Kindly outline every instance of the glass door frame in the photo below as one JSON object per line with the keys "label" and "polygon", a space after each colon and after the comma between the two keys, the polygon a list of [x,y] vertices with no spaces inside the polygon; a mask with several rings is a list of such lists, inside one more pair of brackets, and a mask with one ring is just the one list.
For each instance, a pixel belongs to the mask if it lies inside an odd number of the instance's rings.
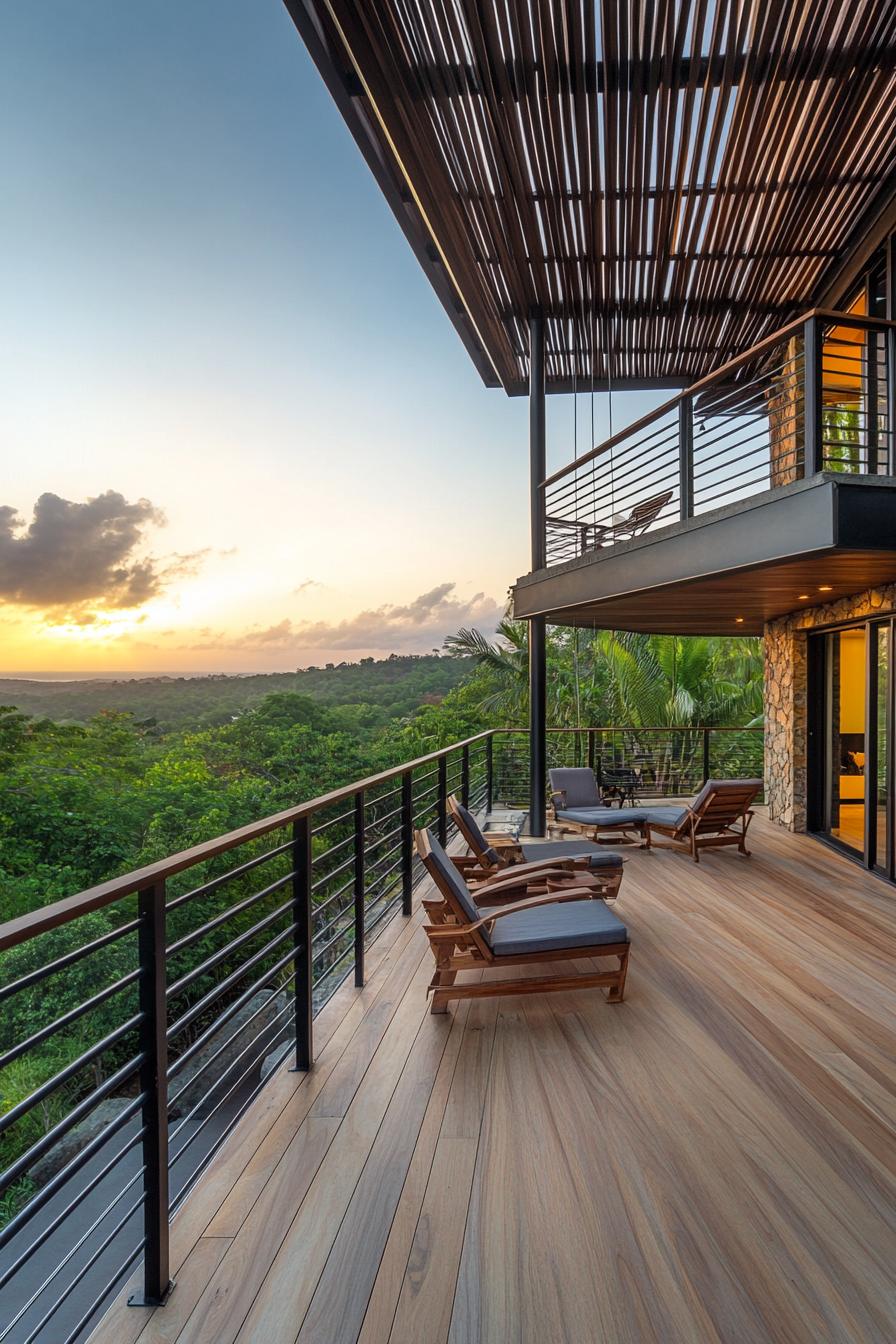
{"label": "glass door frame", "polygon": [[[842,853],[892,881],[896,880],[896,817],[894,813],[894,736],[896,732],[894,654],[896,617],[892,615],[821,628],[809,632],[807,655],[808,689],[807,790],[807,822],[810,832]],[[857,628],[865,628],[865,740],[864,805],[864,845],[861,853],[830,833],[831,764],[828,758],[833,707],[831,660],[828,652],[830,635]],[[878,716],[879,668],[879,632],[887,630],[888,650],[886,669],[884,744],[885,853],[878,854],[877,825],[879,789],[878,770],[880,762]]]}

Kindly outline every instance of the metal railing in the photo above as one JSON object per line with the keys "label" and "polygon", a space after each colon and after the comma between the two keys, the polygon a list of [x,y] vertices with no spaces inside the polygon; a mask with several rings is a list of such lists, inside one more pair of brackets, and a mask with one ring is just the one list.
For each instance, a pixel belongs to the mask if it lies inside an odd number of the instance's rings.
{"label": "metal railing", "polygon": [[[685,797],[697,792],[708,778],[747,778],[763,776],[763,728],[693,727],[618,727],[551,729],[547,735],[547,769],[565,766],[590,767],[596,774],[601,791],[611,799],[625,802]],[[512,809],[526,807],[529,793],[528,735],[522,730],[496,730],[493,758],[493,791],[495,800]]]}
{"label": "metal railing", "polygon": [[894,475],[894,390],[896,386],[896,322],[813,309],[548,478],[542,484],[547,565],[555,565],[824,471],[877,475]]}
{"label": "metal railing", "polygon": [[141,1303],[161,1303],[170,1287],[168,1232],[171,1214],[277,1063],[291,1053],[297,1069],[307,1069],[313,1060],[312,1018],[349,973],[363,986],[365,951],[393,912],[411,913],[412,889],[422,871],[414,852],[414,827],[431,826],[446,844],[452,836],[445,799],[453,791],[479,811],[490,806],[493,734],[482,733],[0,925],[0,1342],[76,1341],[138,1258],[143,1257]]}
{"label": "metal railing", "polygon": [[[134,1302],[162,1303],[170,1286],[169,1227],[171,1215],[274,1068],[290,1055],[299,1070],[313,1062],[313,1016],[349,974],[363,986],[366,948],[393,913],[411,914],[413,887],[423,871],[414,853],[413,829],[430,825],[446,844],[453,838],[446,798],[453,792],[480,814],[498,807],[528,807],[529,736],[521,730],[492,730],[360,781],[0,925],[0,1341],[4,1344],[75,1344],[142,1255],[142,1288]],[[740,775],[761,772],[761,730],[591,728],[548,732],[548,764],[591,764],[607,787],[631,770],[644,797],[693,792],[708,774]]]}

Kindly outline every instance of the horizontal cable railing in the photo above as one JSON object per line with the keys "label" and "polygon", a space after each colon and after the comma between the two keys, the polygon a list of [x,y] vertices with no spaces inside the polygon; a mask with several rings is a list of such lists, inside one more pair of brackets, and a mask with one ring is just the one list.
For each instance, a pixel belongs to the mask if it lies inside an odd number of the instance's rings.
{"label": "horizontal cable railing", "polygon": [[453,836],[446,800],[452,790],[478,812],[490,807],[493,737],[486,732],[0,925],[0,1344],[71,1344],[83,1336],[104,1300],[142,1256],[142,1303],[163,1302],[169,1285],[168,1231],[171,1214],[274,1068],[289,1055],[300,1070],[312,1064],[312,1018],[349,974],[363,986],[365,952],[392,914],[410,914],[413,888],[423,871],[414,853],[413,828],[430,826],[446,844]]}
{"label": "horizontal cable railing", "polygon": [[813,309],[542,482],[546,565],[558,565],[667,526],[825,471],[878,475],[894,475],[894,390],[896,386],[896,322]]}
{"label": "horizontal cable railing", "polygon": [[[685,798],[697,792],[708,778],[751,778],[763,776],[763,728],[679,727],[610,727],[548,730],[547,739],[547,767],[590,767],[596,774],[601,794],[612,804],[647,802],[659,798]],[[528,735],[522,730],[496,730],[493,757],[493,805],[514,809],[528,807],[530,781]]]}

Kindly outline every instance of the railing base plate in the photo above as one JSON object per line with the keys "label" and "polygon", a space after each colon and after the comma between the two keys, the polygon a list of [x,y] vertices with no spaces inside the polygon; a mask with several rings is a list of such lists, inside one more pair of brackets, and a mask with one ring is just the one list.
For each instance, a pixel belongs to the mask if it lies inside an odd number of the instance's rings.
{"label": "railing base plate", "polygon": [[148,1297],[142,1292],[133,1293],[127,1298],[127,1307],[160,1307],[165,1306],[176,1286],[176,1281],[171,1280],[161,1297],[157,1299]]}

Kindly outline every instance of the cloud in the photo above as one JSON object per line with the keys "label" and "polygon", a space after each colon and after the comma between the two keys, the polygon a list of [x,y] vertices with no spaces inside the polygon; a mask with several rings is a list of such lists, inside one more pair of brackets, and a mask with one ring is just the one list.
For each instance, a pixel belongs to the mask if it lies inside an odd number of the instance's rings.
{"label": "cloud", "polygon": [[96,610],[118,610],[138,607],[155,597],[170,580],[195,573],[206,553],[200,551],[189,555],[175,555],[164,561],[141,554],[147,529],[164,525],[164,515],[146,498],[129,503],[120,493],[110,490],[79,504],[47,491],[35,503],[32,522],[27,525],[10,506],[0,506],[0,602],[65,614],[67,618],[88,624]]}
{"label": "cloud", "polygon": [[325,586],[320,581],[310,578],[302,582],[291,591],[291,595],[296,596],[300,595],[305,592],[315,589],[320,589]]}
{"label": "cloud", "polygon": [[494,631],[503,613],[503,606],[481,592],[466,600],[457,597],[453,581],[441,584],[404,605],[384,604],[338,622],[294,622],[288,618],[268,627],[255,627],[237,636],[215,633],[189,648],[196,650],[225,649],[287,654],[316,650],[331,652],[418,652],[440,646],[447,635],[465,626],[475,626],[489,633]]}

